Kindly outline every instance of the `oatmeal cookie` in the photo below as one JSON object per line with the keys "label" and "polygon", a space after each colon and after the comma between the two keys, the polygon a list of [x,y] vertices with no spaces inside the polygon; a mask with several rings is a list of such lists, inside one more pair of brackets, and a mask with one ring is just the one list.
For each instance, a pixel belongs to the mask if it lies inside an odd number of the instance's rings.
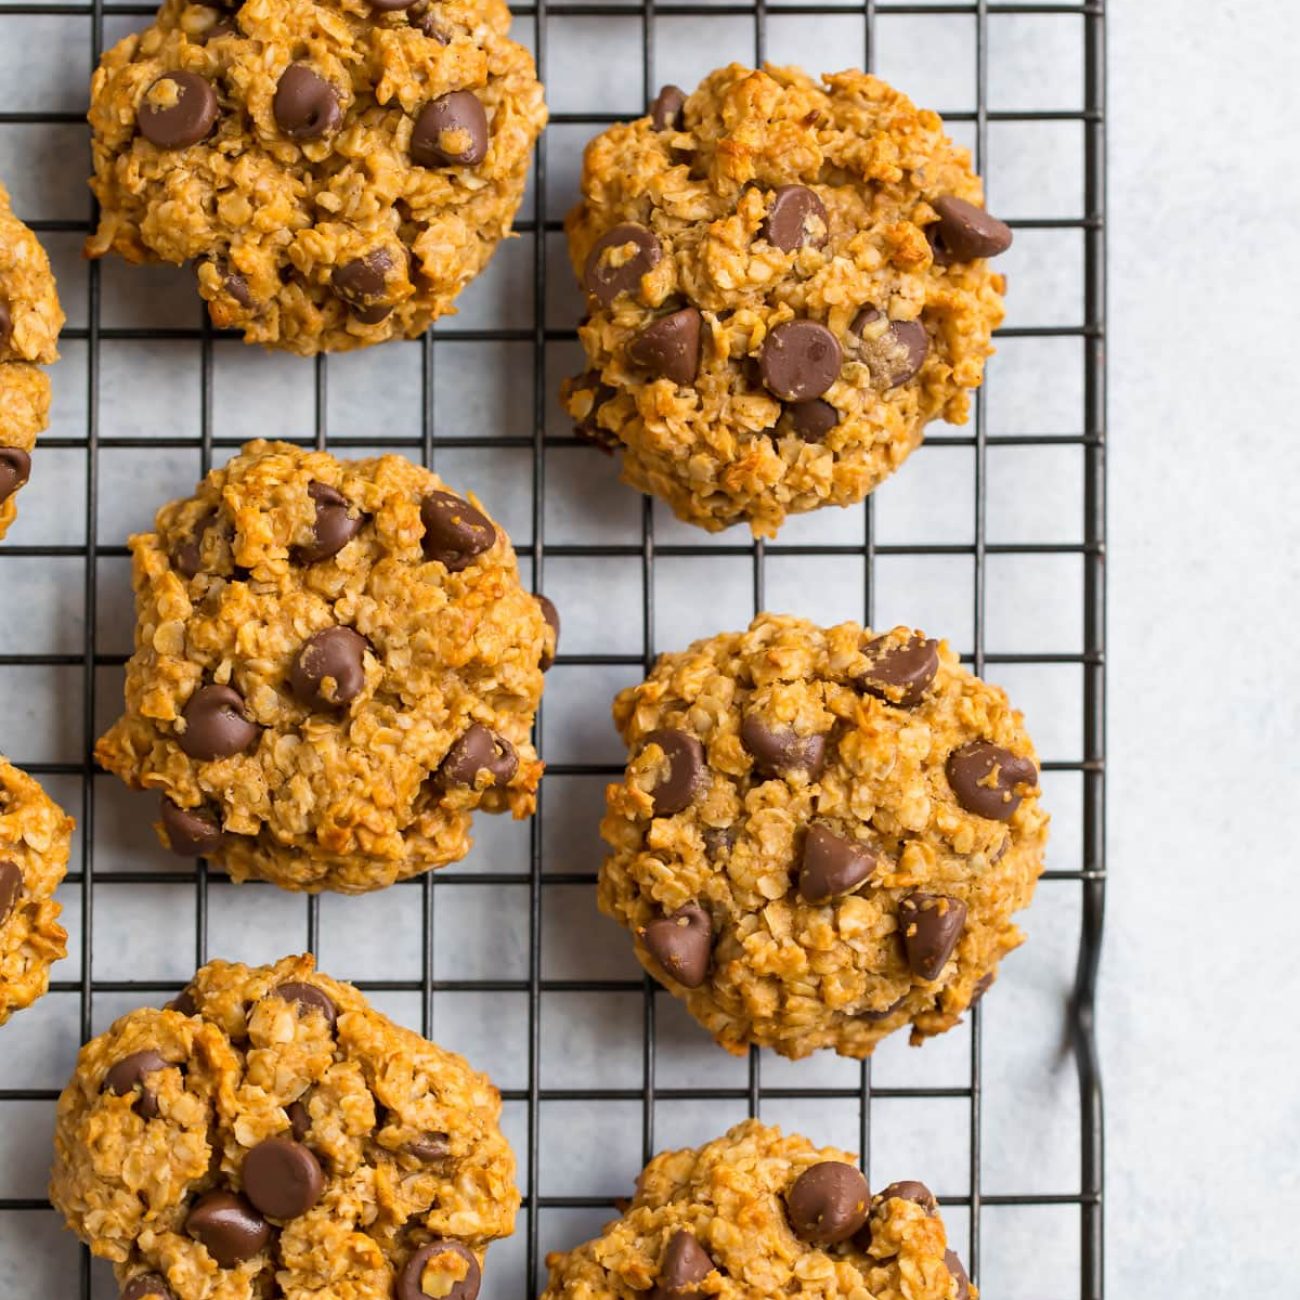
{"label": "oatmeal cookie", "polygon": [[162,507],[154,531],[130,538],[137,609],[136,649],[126,669],[126,713],[96,745],[96,759],[131,785],[159,793],[162,841],[181,856],[205,855],[239,880],[258,876],[290,889],[365,892],[464,857],[473,810],[530,815],[541,768],[529,736],[556,634],[540,601],[521,586],[510,541],[480,508],[447,489],[436,475],[397,456],[349,462],[281,443],[255,442],[199,484],[194,496]]}
{"label": "oatmeal cookie", "polygon": [[490,1242],[511,1233],[519,1201],[512,1153],[499,1129],[500,1096],[490,1082],[462,1059],[378,1014],[355,988],[322,975],[304,955],[257,968],[214,960],[166,1008],[133,1010],[81,1049],[73,1077],[59,1098],[50,1197],[71,1228],[95,1254],[111,1261],[128,1300],[258,1300],[273,1296],[419,1300],[427,1296],[474,1300]]}
{"label": "oatmeal cookie", "polygon": [[50,964],[66,956],[66,932],[58,922],[61,907],[52,895],[66,874],[73,823],[34,779],[0,756],[0,1026],[13,1012],[29,1006],[48,989]]}
{"label": "oatmeal cookie", "polygon": [[37,366],[57,360],[57,339],[65,318],[57,297],[56,284],[46,254],[31,230],[13,214],[7,190],[0,184],[0,539],[5,535],[17,514],[16,492],[29,480],[32,452],[37,436],[47,427],[50,396],[49,379]]}
{"label": "oatmeal cookie", "polygon": [[91,185],[102,207],[99,228],[86,244],[90,257],[114,250],[132,261],[192,262],[214,325],[241,330],[246,341],[306,354],[355,348],[392,338],[415,337],[444,314],[508,233],[523,194],[531,148],[547,117],[532,55],[508,37],[511,15],[503,0],[258,0],[209,5],[165,0],[151,28],[125,38],[105,54],[91,84],[94,175]]}
{"label": "oatmeal cookie", "polygon": [[919,1181],[895,1182],[873,1196],[852,1155],[833,1148],[817,1149],[805,1138],[749,1119],[703,1147],[660,1153],[641,1171],[634,1196],[621,1218],[609,1223],[598,1238],[547,1258],[551,1278],[541,1300],[761,1300],[790,1295],[838,1300],[978,1300],[978,1291],[948,1243],[935,1196]]}
{"label": "oatmeal cookie", "polygon": [[1029,903],[1042,865],[1048,818],[1039,803],[1034,748],[1002,690],[971,675],[948,646],[902,626],[880,635],[848,622],[825,630],[798,618],[762,613],[744,633],[725,633],[660,658],[647,681],[618,694],[613,717],[632,754],[623,781],[609,786],[602,832],[612,849],[599,874],[600,908],[634,932],[637,957],[726,1048],[737,1053],[754,1043],[795,1059],[823,1046],[861,1059],[887,1034],[911,1023],[913,1043],[948,1029],[994,979],[1000,959],[1023,940],[1011,916]]}
{"label": "oatmeal cookie", "polygon": [[1002,314],[1003,279],[985,261],[1011,244],[1011,231],[982,210],[982,187],[967,154],[944,134],[942,121],[878,79],[853,70],[826,76],[821,86],[795,68],[731,66],[710,74],[691,96],[667,86],[643,119],[611,127],[586,148],[581,200],[566,222],[573,265],[587,294],[589,314],[579,330],[589,369],[565,384],[563,399],[581,434],[623,451],[623,477],[638,489],[663,497],[681,518],[715,531],[744,519],[758,535],[774,535],[787,514],[860,501],[917,446],[930,419],[963,422]]}

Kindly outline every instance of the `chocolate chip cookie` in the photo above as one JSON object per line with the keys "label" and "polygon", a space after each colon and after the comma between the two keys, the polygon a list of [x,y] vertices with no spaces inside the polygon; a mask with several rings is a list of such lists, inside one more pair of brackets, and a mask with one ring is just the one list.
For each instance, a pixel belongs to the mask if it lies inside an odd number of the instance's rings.
{"label": "chocolate chip cookie", "polygon": [[805,1138],[749,1119],[703,1147],[660,1153],[641,1172],[631,1204],[596,1239],[546,1258],[551,1277],[541,1300],[602,1300],[645,1295],[650,1300],[763,1300],[786,1295],[865,1300],[978,1300],[978,1293],[948,1242],[936,1199],[923,1183],[895,1182],[872,1196],[853,1156],[832,1148],[818,1149]]}
{"label": "chocolate chip cookie", "polygon": [[0,184],[0,540],[4,537],[17,514],[16,494],[31,476],[31,454],[37,437],[47,426],[50,398],[49,378],[37,366],[57,360],[57,339],[65,318],[57,297],[56,284],[46,254],[31,230],[12,212],[8,191]]}
{"label": "chocolate chip cookie", "polygon": [[1002,314],[1003,279],[987,262],[1011,244],[1011,230],[984,210],[969,154],[945,136],[941,119],[875,78],[852,70],[825,77],[820,85],[796,69],[730,67],[710,74],[692,95],[667,86],[641,120],[613,126],[587,146],[581,200],[566,222],[573,265],[587,296],[588,315],[579,330],[589,368],[566,383],[562,397],[582,436],[623,452],[623,475],[631,485],[664,498],[681,518],[714,531],[743,520],[759,535],[774,535],[787,514],[860,501],[916,448],[928,421],[964,422]]}
{"label": "chocolate chip cookie", "polygon": [[638,959],[731,1052],[755,1043],[796,1059],[824,1046],[855,1058],[869,1055],[882,1037],[910,1023],[914,1043],[951,1028],[994,979],[1000,959],[1023,940],[1011,916],[1030,902],[1042,866],[1048,819],[1039,802],[1037,763],[1031,741],[1003,692],[968,673],[948,646],[907,627],[877,634],[850,622],[824,630],[802,619],[763,613],[744,632],[722,634],[660,658],[647,681],[618,694],[613,717],[631,753],[623,781],[609,786],[602,832],[612,849],[599,874],[601,908],[633,932]]}
{"label": "chocolate chip cookie", "polygon": [[53,895],[66,873],[73,822],[33,778],[0,756],[0,1026],[13,1012],[29,1006],[48,989],[50,964],[66,956],[66,932],[58,922],[61,909]]}
{"label": "chocolate chip cookie", "polygon": [[547,117],[531,54],[509,38],[510,12],[501,0],[262,0],[205,5],[165,0],[150,28],[124,39],[105,54],[91,84],[94,175],[91,185],[102,207],[99,228],[86,245],[90,257],[115,250],[131,261],[191,262],[214,325],[242,331],[246,341],[306,354],[360,347],[387,339],[416,336],[453,309],[454,300],[507,235],[522,197],[532,146]]}
{"label": "chocolate chip cookie", "polygon": [[126,713],[96,745],[96,758],[132,786],[155,792],[163,841],[181,857],[206,856],[238,880],[259,876],[291,889],[365,892],[464,857],[473,810],[529,815],[542,768],[529,737],[556,634],[540,601],[520,585],[514,552],[505,534],[478,505],[449,489],[436,475],[396,455],[345,463],[324,452],[257,440],[199,484],[194,496],[162,507],[153,532],[130,538],[137,609],[136,649],[126,668]]}
{"label": "chocolate chip cookie", "polygon": [[486,1251],[492,1240],[511,1234],[519,1201],[512,1154],[498,1127],[501,1106],[498,1091],[460,1057],[387,1020],[355,988],[325,977],[305,955],[258,969],[214,960],[166,1008],[133,1010],[81,1049],[74,1075],[59,1099],[50,1197],[73,1231],[97,1254],[111,1261],[124,1297],[136,1300],[247,1300],[275,1295],[353,1297],[359,1300],[475,1300]]}

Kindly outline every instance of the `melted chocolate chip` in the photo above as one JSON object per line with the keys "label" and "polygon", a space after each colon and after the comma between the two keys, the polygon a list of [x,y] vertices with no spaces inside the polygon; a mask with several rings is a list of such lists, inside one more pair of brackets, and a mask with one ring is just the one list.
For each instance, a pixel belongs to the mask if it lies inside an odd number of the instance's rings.
{"label": "melted chocolate chip", "polygon": [[685,92],[676,85],[668,84],[661,89],[649,108],[649,112],[654,130],[661,131],[669,129],[681,131],[684,125],[684,108],[687,97]]}
{"label": "melted chocolate chip", "polygon": [[302,1101],[293,1101],[285,1110],[290,1123],[290,1130],[294,1141],[300,1143],[304,1142],[311,1129],[311,1118],[307,1108]]}
{"label": "melted chocolate chip", "polygon": [[229,1268],[255,1256],[268,1244],[271,1236],[271,1227],[244,1198],[227,1191],[215,1190],[202,1195],[188,1214],[185,1225],[186,1231],[203,1245],[220,1267]]}
{"label": "melted chocolate chip", "polygon": [[965,903],[949,896],[915,892],[902,899],[899,910],[899,924],[909,966],[918,977],[927,981],[937,980],[956,947],[965,923],[967,908]]}
{"label": "melted chocolate chip", "polygon": [[340,626],[322,630],[309,638],[296,657],[290,676],[291,687],[296,698],[309,708],[331,708],[345,706],[359,695],[365,684],[364,654],[368,646],[367,640],[351,628]]}
{"label": "melted chocolate chip", "polygon": [[669,765],[668,775],[660,779],[651,792],[655,816],[675,815],[690,806],[708,784],[708,777],[703,746],[697,738],[677,729],[664,728],[655,730],[645,737],[641,749],[655,744],[662,751]]}
{"label": "melted chocolate chip", "polygon": [[357,319],[367,324],[374,324],[385,318],[392,310],[391,304],[383,300],[387,292],[387,277],[394,264],[389,250],[381,247],[335,268],[331,274],[331,284],[335,293]]}
{"label": "melted chocolate chip", "polygon": [[159,1112],[156,1092],[147,1085],[146,1076],[168,1068],[169,1063],[154,1049],[146,1049],[129,1055],[119,1060],[107,1071],[102,1086],[103,1090],[122,1097],[138,1087],[140,1091],[136,1106],[139,1115],[146,1120],[157,1118]]}
{"label": "melted chocolate chip", "polygon": [[648,1300],[703,1300],[703,1293],[694,1286],[714,1270],[714,1263],[690,1231],[682,1229],[675,1232],[669,1240],[664,1252],[655,1289]]}
{"label": "melted chocolate chip", "polygon": [[680,386],[687,386],[695,380],[701,360],[701,337],[702,315],[696,308],[687,307],[654,321],[633,338],[628,347],[628,357],[633,364],[647,370],[655,377],[668,379]]}
{"label": "melted chocolate chip", "polygon": [[467,90],[459,90],[442,95],[425,106],[415,121],[409,148],[412,161],[422,167],[476,166],[486,158],[489,141],[489,126],[483,105],[475,94]]}
{"label": "melted chocolate chip", "polygon": [[1014,236],[1009,226],[973,204],[953,196],[943,196],[932,202],[939,220],[926,231],[932,247],[935,261],[941,265],[997,256],[1011,246]]}
{"label": "melted chocolate chip", "polygon": [[120,1300],[175,1300],[175,1294],[162,1276],[156,1273],[139,1274],[126,1284],[120,1294]]}
{"label": "melted chocolate chip", "polygon": [[350,516],[348,500],[335,489],[323,483],[313,481],[308,486],[308,495],[316,502],[316,513],[311,542],[293,548],[292,556],[297,563],[309,565],[333,557],[360,531],[366,521],[364,515]]}
{"label": "melted chocolate chip", "polygon": [[476,785],[479,773],[485,771],[492,777],[491,786],[507,785],[518,769],[518,759],[512,744],[480,724],[474,723],[455,741],[437,771],[444,787],[472,787]]}
{"label": "melted chocolate chip", "polygon": [[913,707],[921,701],[936,675],[939,667],[938,641],[914,635],[902,644],[891,642],[885,637],[876,638],[865,647],[864,654],[871,662],[858,683],[862,690],[898,707]]}
{"label": "melted chocolate chip", "polygon": [[1038,770],[1032,761],[986,741],[977,741],[964,746],[949,755],[946,765],[948,781],[958,802],[966,811],[990,820],[1008,821],[1019,807],[1022,796],[1015,790],[1019,785],[1033,786],[1037,784]]}
{"label": "melted chocolate chip", "polygon": [[187,727],[178,735],[178,744],[186,755],[200,761],[210,761],[243,753],[256,742],[261,728],[246,717],[243,697],[230,686],[210,685],[201,688],[189,698],[182,715]]}
{"label": "melted chocolate chip", "polygon": [[970,1289],[969,1278],[962,1262],[956,1253],[948,1249],[945,1253],[945,1265],[957,1285],[954,1300],[969,1300]]}
{"label": "melted chocolate chip", "polygon": [[337,1009],[332,1000],[324,991],[313,985],[302,981],[287,981],[271,989],[271,994],[296,1005],[300,1015],[305,1016],[315,1013],[323,1015],[331,1028],[335,1025],[337,1018]]}
{"label": "melted chocolate chip", "polygon": [[179,856],[186,857],[210,856],[222,845],[223,835],[219,818],[205,807],[183,808],[163,795],[160,806],[160,815],[170,851]]}
{"label": "melted chocolate chip", "polygon": [[446,1133],[438,1132],[430,1132],[407,1143],[404,1148],[409,1155],[424,1163],[433,1163],[446,1159],[451,1153],[450,1139]]}
{"label": "melted chocolate chip", "polygon": [[[396,1285],[396,1300],[429,1300],[429,1296],[438,1296],[445,1300],[476,1300],[481,1286],[480,1266],[472,1252],[459,1241],[440,1239],[416,1251],[401,1270]],[[432,1291],[426,1289],[423,1279],[430,1273],[436,1275],[436,1281],[431,1277]]]}
{"label": "melted chocolate chip", "polygon": [[814,399],[810,401],[787,404],[786,409],[789,413],[793,430],[799,436],[807,441],[816,442],[825,438],[839,423],[839,412],[834,406],[822,399]]}
{"label": "melted chocolate chip", "polygon": [[900,1199],[912,1202],[921,1206],[929,1216],[933,1217],[938,1211],[938,1204],[934,1195],[925,1184],[914,1180],[903,1180],[889,1185],[875,1196],[875,1204],[882,1205],[891,1199]]}
{"label": "melted chocolate chip", "polygon": [[668,977],[689,989],[703,984],[708,972],[712,943],[712,928],[708,913],[697,903],[691,902],[669,915],[650,922],[645,928],[641,937],[646,950]]}
{"label": "melted chocolate chip", "polygon": [[584,286],[604,307],[609,307],[622,292],[638,294],[642,277],[658,264],[664,254],[660,242],[650,230],[637,224],[625,223],[613,228],[600,238],[589,253],[584,270]]}
{"label": "melted chocolate chip", "polygon": [[462,572],[480,555],[491,549],[498,538],[492,522],[480,511],[453,493],[439,490],[428,494],[421,502],[420,513],[425,532],[422,541],[422,549],[426,560],[442,562],[451,573]]}
{"label": "melted chocolate chip", "polygon": [[263,1214],[275,1219],[292,1219],[304,1214],[318,1202],[324,1187],[324,1177],[318,1160],[310,1150],[299,1142],[281,1137],[272,1137],[261,1142],[250,1150],[245,1158],[242,1175],[245,1193],[255,1208]]}
{"label": "melted chocolate chip", "polygon": [[882,314],[874,308],[866,308],[857,315],[849,331],[857,338],[859,355],[871,371],[874,379],[887,390],[898,387],[912,379],[920,370],[929,352],[931,339],[921,321],[893,321],[872,329]]}
{"label": "melted chocolate chip", "polygon": [[740,732],[742,743],[754,760],[756,769],[765,774],[783,776],[798,772],[806,774],[808,780],[816,780],[825,766],[827,746],[825,735],[816,733],[801,737],[793,728],[784,726],[770,726],[755,713],[743,717]]}
{"label": "melted chocolate chip", "polygon": [[[153,83],[138,111],[137,119],[141,132],[151,143],[164,150],[181,149],[202,141],[209,135],[216,122],[219,110],[215,91],[207,80],[192,71],[176,70],[165,74]],[[148,99],[148,94],[163,83],[169,83],[176,102],[166,106],[157,106]]]}
{"label": "melted chocolate chip", "polygon": [[538,593],[536,598],[546,623],[552,634],[548,643],[544,648],[540,664],[541,671],[545,672],[553,665],[558,649],[561,625],[558,610],[552,601],[544,595]]}
{"label": "melted chocolate chip", "polygon": [[824,904],[834,898],[851,892],[871,876],[878,862],[878,854],[869,846],[839,835],[822,825],[812,825],[805,835],[799,879],[799,893],[806,902],[816,905]]}
{"label": "melted chocolate chip", "polygon": [[13,323],[11,307],[7,300],[0,298],[0,346],[4,346],[11,342]]}
{"label": "melted chocolate chip", "polygon": [[20,488],[30,479],[31,461],[28,453],[17,447],[0,447],[0,503],[6,501]]}
{"label": "melted chocolate chip", "polygon": [[777,396],[788,402],[804,402],[818,397],[830,388],[839,377],[842,355],[840,343],[826,326],[810,320],[800,319],[783,322],[774,328],[763,343],[759,356],[759,367],[764,385]]}
{"label": "melted chocolate chip", "polygon": [[801,185],[786,185],[777,190],[761,231],[762,236],[777,249],[789,252],[806,245],[822,246],[829,238],[829,218],[823,202],[815,192]]}
{"label": "melted chocolate chip", "polygon": [[305,64],[296,63],[290,65],[280,77],[272,102],[272,111],[277,124],[284,133],[292,139],[305,140],[318,138],[337,130],[342,120],[339,94],[335,87]]}
{"label": "melted chocolate chip", "polygon": [[801,1174],[787,1194],[786,1200],[789,1219],[795,1234],[810,1244],[824,1246],[847,1240],[864,1225],[869,1211],[870,1196],[866,1180],[855,1166],[837,1161],[824,1161],[813,1165]]}
{"label": "melted chocolate chip", "polygon": [[24,880],[21,869],[13,861],[2,861],[0,865],[0,926],[8,919],[15,909],[23,888]]}

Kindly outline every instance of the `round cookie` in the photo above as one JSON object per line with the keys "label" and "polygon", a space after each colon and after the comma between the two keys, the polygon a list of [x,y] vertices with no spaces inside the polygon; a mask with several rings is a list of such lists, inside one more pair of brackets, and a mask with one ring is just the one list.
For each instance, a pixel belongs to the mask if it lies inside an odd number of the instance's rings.
{"label": "round cookie", "polygon": [[92,82],[90,116],[100,225],[86,245],[90,257],[115,250],[131,261],[192,262],[214,325],[241,330],[246,341],[306,354],[361,347],[390,338],[415,337],[442,316],[507,235],[522,197],[532,146],[547,117],[532,55],[508,37],[511,16],[503,0],[252,0],[212,6],[164,0],[152,27],[124,39],[105,54]]}
{"label": "round cookie", "polygon": [[[357,990],[316,972],[311,958],[303,955],[258,968],[214,960],[165,1008],[132,1011],[80,1050],[75,1073],[59,1099],[50,1198],[72,1229],[95,1254],[112,1261],[123,1296],[135,1300],[246,1300],[274,1295],[324,1295],[370,1300],[438,1295],[474,1300],[488,1244],[511,1233],[519,1200],[511,1151],[498,1127],[501,1106],[498,1091],[462,1059],[375,1012]],[[421,1289],[436,1277],[444,1289]]]}
{"label": "round cookie", "polygon": [[924,1185],[913,1181],[891,1184],[873,1197],[852,1155],[833,1148],[817,1149],[806,1138],[749,1119],[703,1147],[660,1153],[643,1169],[628,1207],[594,1239],[570,1251],[548,1254],[549,1282],[541,1300],[764,1300],[783,1295],[867,1300],[979,1300],[956,1253],[949,1248],[937,1201]]}
{"label": "round cookie", "polygon": [[981,210],[982,188],[967,154],[944,134],[941,119],[875,78],[853,70],[826,76],[821,86],[795,68],[753,70],[735,64],[710,74],[692,95],[666,87],[643,119],[609,128],[586,148],[581,201],[566,220],[572,262],[587,295],[588,315],[579,330],[589,368],[564,386],[563,400],[581,435],[623,451],[623,476],[632,486],[661,497],[685,520],[715,531],[744,519],[757,535],[774,536],[787,514],[858,502],[908,457],[931,419],[963,423],[1002,315],[1003,280],[984,260],[1011,244],[1011,230]]}
{"label": "round cookie", "polygon": [[66,875],[73,822],[34,779],[0,756],[0,1026],[15,1012],[30,1005],[48,989],[50,964],[66,956],[66,932],[58,922],[61,909],[53,894]]}
{"label": "round cookie", "polygon": [[163,842],[182,857],[207,856],[239,880],[259,876],[289,889],[365,892],[459,859],[468,851],[472,811],[531,813],[542,768],[529,737],[555,635],[538,600],[521,586],[509,538],[479,508],[449,490],[436,475],[397,456],[347,462],[282,443],[254,442],[199,484],[194,496],[162,507],[153,532],[131,537],[137,612],[136,649],[126,669],[126,713],[96,744],[96,758],[132,786],[156,792]]}
{"label": "round cookie", "polygon": [[12,213],[8,191],[0,184],[0,540],[16,518],[16,493],[28,480],[31,470],[30,455],[39,433],[47,427],[50,397],[49,379],[37,366],[57,360],[57,337],[65,319],[57,297],[55,281],[45,252],[31,230]]}
{"label": "round cookie", "polygon": [[1023,940],[1011,916],[1030,902],[1042,866],[1048,818],[1039,803],[1034,748],[1003,691],[969,674],[948,646],[902,626],[880,636],[849,622],[824,630],[802,619],[762,613],[744,633],[725,633],[660,658],[646,682],[618,694],[613,717],[631,753],[623,781],[609,786],[602,833],[611,847],[597,884],[601,909],[634,932],[637,957],[726,1048],[738,1053],[755,1043],[796,1059],[824,1046],[861,1059],[886,1035],[910,1023],[914,1043],[951,1028],[994,979],[1000,959]]}

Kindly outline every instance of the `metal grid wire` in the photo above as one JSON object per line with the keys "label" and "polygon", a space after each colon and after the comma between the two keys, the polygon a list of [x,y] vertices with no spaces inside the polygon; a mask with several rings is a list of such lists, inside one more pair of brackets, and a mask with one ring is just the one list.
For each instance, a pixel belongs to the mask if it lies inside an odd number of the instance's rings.
{"label": "metal grid wire", "polygon": [[[655,557],[749,557],[754,610],[766,608],[767,560],[774,556],[856,556],[864,561],[863,619],[872,623],[877,558],[890,555],[948,555],[970,558],[974,643],[965,657],[978,674],[989,665],[1078,665],[1083,677],[1082,753],[1075,759],[1044,763],[1044,770],[1077,773],[1082,785],[1080,866],[1046,873],[1048,879],[1076,882],[1081,893],[1079,966],[1069,1016],[1080,1091],[1079,1178],[1077,1190],[1062,1194],[989,1195],[981,1192],[981,1009],[971,1012],[969,1076],[962,1087],[873,1088],[870,1060],[852,1088],[765,1086],[763,1056],[751,1051],[744,1087],[665,1088],[656,1084],[656,1001],[661,991],[649,980],[544,979],[542,960],[543,896],[553,886],[593,884],[593,873],[542,871],[546,784],[531,826],[528,871],[458,875],[454,869],[397,887],[417,894],[424,933],[419,980],[357,980],[365,991],[419,994],[421,1027],[430,1032],[436,995],[454,992],[511,992],[527,996],[527,1085],[503,1094],[526,1107],[526,1151],[522,1151],[527,1294],[535,1296],[543,1279],[538,1218],[542,1210],[606,1207],[607,1197],[543,1196],[539,1183],[540,1113],[543,1101],[640,1103],[642,1155],[656,1151],[655,1101],[740,1102],[756,1115],[766,1100],[855,1100],[864,1168],[871,1148],[873,1102],[885,1098],[958,1097],[969,1109],[969,1196],[944,1197],[946,1204],[968,1207],[968,1239],[955,1242],[978,1281],[984,1206],[1077,1206],[1081,1233],[1079,1295],[1089,1300],[1102,1295],[1102,1108],[1093,1026],[1093,1003],[1104,901],[1104,310],[1104,0],[1072,4],[904,3],[657,3],[653,0],[514,4],[515,15],[531,22],[541,78],[546,81],[551,18],[635,19],[641,27],[643,88],[647,102],[659,85],[655,25],[662,18],[731,15],[752,19],[754,60],[783,56],[769,46],[769,18],[796,15],[809,24],[851,12],[865,21],[864,67],[875,62],[877,19],[887,15],[963,15],[975,23],[975,111],[944,116],[972,124],[976,167],[983,171],[990,122],[1071,122],[1083,128],[1083,213],[1076,218],[1010,220],[1015,228],[1076,230],[1083,238],[1083,321],[1077,325],[1006,328],[999,337],[1057,337],[1081,340],[1084,369],[1078,431],[1047,435],[986,433],[987,388],[977,393],[972,431],[933,433],[929,444],[974,448],[974,544],[877,546],[873,501],[862,507],[862,539],[855,544],[657,544],[652,503],[642,502],[640,545],[546,544],[544,507],[548,451],[582,445],[572,436],[547,434],[548,409],[555,400],[546,351],[574,340],[574,330],[547,327],[547,239],[562,227],[546,210],[547,137],[537,145],[533,198],[516,229],[533,237],[534,322],[513,329],[442,327],[422,339],[422,420],[418,436],[383,440],[430,464],[446,448],[520,448],[532,451],[532,542],[516,549],[532,561],[534,586],[545,590],[547,557],[620,557],[640,562],[644,635],[641,655],[560,653],[559,665],[648,667],[661,648],[655,629]],[[78,996],[80,1037],[91,1036],[95,997],[126,994],[144,1004],[175,991],[173,982],[94,978],[94,885],[192,884],[195,899],[194,962],[209,959],[209,889],[227,884],[200,861],[191,870],[95,872],[95,781],[111,780],[93,767],[99,669],[117,669],[125,658],[96,648],[98,561],[127,555],[125,546],[97,544],[101,448],[195,448],[195,439],[100,436],[101,341],[192,340],[200,355],[200,453],[203,472],[238,443],[213,434],[214,333],[206,323],[195,329],[110,328],[101,323],[101,267],[92,263],[87,276],[86,327],[67,329],[63,339],[86,343],[87,389],[85,436],[46,437],[40,446],[85,452],[85,545],[5,545],[0,559],[70,557],[84,561],[85,631],[80,653],[0,655],[0,668],[46,666],[81,671],[83,759],[73,763],[24,763],[36,775],[80,781],[81,856],[63,891],[80,897],[80,970],[57,969],[51,990]],[[543,1088],[541,1079],[542,993],[597,991],[638,992],[642,998],[642,1083],[634,1089]],[[998,554],[1079,555],[1083,566],[1082,653],[995,653],[985,649],[986,557]],[[987,540],[987,449],[1048,444],[1082,449],[1083,543],[997,544]],[[532,352],[532,435],[466,438],[435,427],[434,378],[437,342],[528,344]],[[1000,14],[1073,16],[1083,26],[1083,109],[995,111],[989,108],[989,19]],[[529,924],[526,979],[435,979],[433,948],[435,894],[465,885],[527,889]],[[3,4],[0,14],[81,17],[89,22],[92,65],[103,50],[105,17],[151,15],[150,5],[109,6],[93,3]],[[315,446],[327,445],[326,395],[331,363],[321,356],[314,361]],[[79,124],[80,112],[0,112],[0,127]],[[554,113],[551,125],[596,129],[627,114]],[[87,224],[20,212],[38,232],[83,234]],[[9,1102],[54,1102],[51,1088],[0,1088],[0,1107]],[[607,764],[550,764],[550,777],[616,775]],[[320,936],[320,898],[304,899],[306,946],[315,950]],[[0,1198],[0,1216],[49,1209],[42,1198]],[[90,1256],[81,1250],[78,1294],[91,1296]],[[372,444],[373,439],[329,437],[331,449]],[[839,48],[827,62],[848,63],[852,56]]]}

